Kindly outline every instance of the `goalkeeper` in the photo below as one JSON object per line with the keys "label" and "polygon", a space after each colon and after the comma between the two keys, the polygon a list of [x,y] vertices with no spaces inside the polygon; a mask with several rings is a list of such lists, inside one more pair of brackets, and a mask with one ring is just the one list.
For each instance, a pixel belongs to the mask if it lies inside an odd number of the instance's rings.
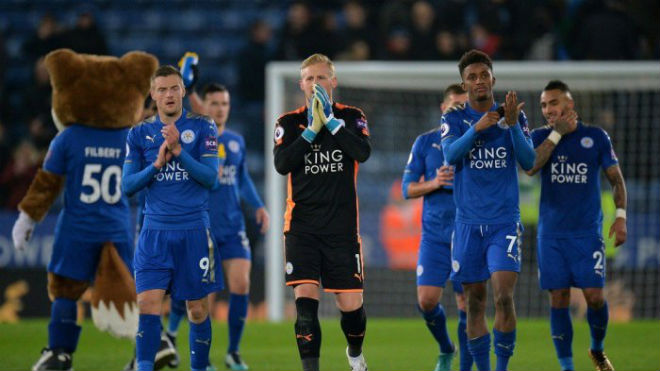
{"label": "goalkeeper", "polygon": [[295,327],[296,339],[304,371],[319,370],[321,331],[318,318],[318,311],[321,283],[326,292],[335,293],[336,304],[341,312],[341,326],[348,343],[346,353],[352,371],[365,371],[367,367],[361,350],[366,328],[366,317],[363,305],[363,258],[359,232],[357,190],[358,163],[366,161],[370,154],[369,134],[366,117],[360,109],[333,102],[333,90],[337,85],[333,62],[323,54],[314,54],[302,62],[299,86],[304,93],[307,105],[281,116],[275,124],[274,165],[279,174],[288,175],[287,205],[284,225],[286,285],[293,287],[297,312]]}

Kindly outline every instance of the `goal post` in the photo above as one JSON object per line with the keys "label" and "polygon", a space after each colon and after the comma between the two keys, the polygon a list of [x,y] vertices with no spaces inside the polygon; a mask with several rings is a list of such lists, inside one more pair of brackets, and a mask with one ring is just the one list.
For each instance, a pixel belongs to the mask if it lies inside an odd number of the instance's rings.
{"label": "goal post", "polygon": [[[622,287],[638,297],[634,316],[660,317],[660,302],[658,270],[660,263],[660,142],[660,65],[656,62],[495,62],[493,68],[496,79],[495,99],[502,102],[506,90],[516,90],[533,129],[543,122],[539,105],[540,92],[549,80],[560,79],[569,85],[576,101],[576,109],[585,122],[604,127],[611,136],[629,186],[629,239],[625,249],[608,259],[614,275],[621,274]],[[365,296],[372,295],[369,301],[389,308],[380,313],[370,306],[370,313],[394,316],[414,315],[414,272],[392,269],[382,242],[382,210],[387,204],[392,182],[401,177],[408,153],[416,136],[435,127],[441,114],[439,108],[444,87],[460,81],[457,64],[453,62],[336,62],[337,84],[336,101],[363,108],[369,120],[373,150],[371,157],[360,169],[361,174],[358,178],[358,193],[360,197],[361,232],[365,246],[366,284]],[[298,87],[300,63],[296,62],[276,62],[268,64],[266,76],[265,165],[266,204],[273,218],[265,242],[265,286],[268,320],[279,321],[285,318],[285,306],[291,299],[291,290],[285,290],[282,228],[286,194],[285,177],[276,172],[273,165],[273,138],[274,124],[280,115],[303,104],[303,94]],[[536,316],[547,300],[537,287],[534,222],[522,249],[529,258],[523,265],[526,275],[521,274],[517,299],[526,302],[521,313]],[[630,286],[641,279],[646,284],[643,290]],[[610,190],[609,185],[604,181],[604,191]],[[521,188],[527,186],[521,176]]]}

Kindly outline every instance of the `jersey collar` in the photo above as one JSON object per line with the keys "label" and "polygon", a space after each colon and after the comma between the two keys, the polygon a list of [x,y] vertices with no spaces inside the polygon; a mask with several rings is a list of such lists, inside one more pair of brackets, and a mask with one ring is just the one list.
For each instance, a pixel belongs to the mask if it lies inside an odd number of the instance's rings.
{"label": "jersey collar", "polygon": [[[479,117],[483,116],[484,113],[477,111],[470,106],[469,102],[466,102],[466,105],[465,105],[467,113],[472,116],[479,116]],[[489,111],[493,111],[497,109],[498,106],[496,102],[494,102],[492,106],[489,109]]]}
{"label": "jersey collar", "polygon": [[[186,118],[187,116],[187,112],[185,108],[182,108],[182,113],[180,117],[176,120],[174,124],[178,127]],[[162,125],[164,125],[164,124],[161,120],[159,114],[156,114],[156,122],[157,122]]]}

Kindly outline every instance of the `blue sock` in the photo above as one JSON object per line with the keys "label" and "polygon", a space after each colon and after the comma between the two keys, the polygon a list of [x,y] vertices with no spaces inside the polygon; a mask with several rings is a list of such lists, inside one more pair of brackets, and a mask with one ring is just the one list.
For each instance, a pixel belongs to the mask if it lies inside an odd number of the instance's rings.
{"label": "blue sock", "polygon": [[476,364],[479,371],[490,371],[490,335],[488,332],[487,334],[477,338],[468,340],[468,349],[474,360]]}
{"label": "blue sock", "polygon": [[81,329],[76,323],[77,317],[77,310],[76,301],[63,298],[56,298],[53,303],[51,309],[51,320],[49,324],[49,349],[61,349],[69,353],[73,353],[76,349]]}
{"label": "blue sock", "polygon": [[152,371],[154,366],[155,357],[160,345],[161,323],[159,315],[141,314],[139,316],[139,325],[138,332],[136,335],[136,346],[137,368],[138,371]]}
{"label": "blue sock", "polygon": [[572,357],[572,346],[573,330],[571,320],[570,312],[569,308],[551,308],[550,316],[551,334],[559,361],[562,370],[574,370],[574,367]]}
{"label": "blue sock", "polygon": [[467,315],[465,311],[459,310],[458,333],[458,339],[460,350],[460,370],[464,371],[471,370],[473,362],[473,358],[468,350],[468,345],[466,329],[467,319]]}
{"label": "blue sock", "polygon": [[605,301],[604,304],[600,309],[596,310],[589,308],[587,310],[587,319],[590,327],[591,337],[591,350],[596,351],[603,351],[603,343],[606,333],[609,318],[608,305]]}
{"label": "blue sock", "polygon": [[454,347],[449,337],[446,325],[446,318],[444,310],[442,306],[439,303],[434,309],[428,312],[424,312],[418,307],[426,322],[426,325],[438,343],[439,344],[440,352],[445,354],[454,352]]}
{"label": "blue sock", "polygon": [[210,349],[212,332],[211,329],[211,323],[208,316],[202,323],[196,324],[190,321],[190,328],[189,339],[191,358],[191,368],[193,371],[206,370],[209,360],[209,353]]}
{"label": "blue sock", "polygon": [[239,344],[243,333],[248,309],[248,295],[230,294],[228,316],[229,336],[228,353],[234,352],[238,352],[239,348]]}
{"label": "blue sock", "polygon": [[186,304],[184,300],[177,300],[171,299],[170,311],[168,321],[168,333],[171,335],[176,335],[181,321],[186,314]]}
{"label": "blue sock", "polygon": [[507,369],[509,360],[513,353],[515,345],[516,334],[516,330],[509,332],[501,332],[493,328],[494,339],[494,343],[495,353],[497,357],[496,371],[506,371]]}

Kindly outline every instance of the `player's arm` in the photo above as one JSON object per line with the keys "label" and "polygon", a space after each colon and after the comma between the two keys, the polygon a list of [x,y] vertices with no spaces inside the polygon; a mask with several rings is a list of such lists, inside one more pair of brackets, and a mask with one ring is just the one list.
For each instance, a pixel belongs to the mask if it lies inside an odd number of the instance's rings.
{"label": "player's arm", "polygon": [[[524,125],[521,123],[516,124],[510,129],[513,145],[514,154],[518,163],[521,165],[522,169],[526,171],[532,169],[535,163],[536,154],[530,136],[524,133],[522,127],[524,127],[528,130],[526,124],[526,119]],[[525,116],[521,114],[521,118]]]}
{"label": "player's arm", "polygon": [[421,197],[440,189],[444,186],[451,186],[454,174],[453,166],[445,165],[436,170],[436,176],[429,180],[413,182],[406,178],[408,174],[404,173],[403,182],[404,198],[408,199],[413,198]]}
{"label": "player's arm", "polygon": [[504,113],[504,122],[510,129],[513,146],[513,150],[517,161],[525,171],[530,170],[534,165],[536,155],[529,135],[529,131],[526,117],[521,110],[525,102],[518,103],[517,98],[517,93],[514,91],[508,91],[503,105]]}
{"label": "player's arm", "polygon": [[205,123],[205,129],[200,131],[201,138],[200,143],[200,162],[192,157],[188,152],[184,150],[179,141],[180,133],[174,124],[166,125],[160,130],[165,138],[164,144],[166,144],[168,152],[179,159],[182,166],[192,178],[206,188],[211,189],[216,182],[219,166],[217,152],[217,129],[213,121]]}
{"label": "player's arm", "polygon": [[418,137],[413,145],[402,179],[402,194],[405,199],[415,198],[423,196],[441,188],[444,185],[449,185],[451,179],[447,179],[446,175],[450,172],[453,178],[453,169],[449,166],[444,166],[436,170],[436,175],[433,179],[419,181],[425,172],[424,154],[423,152],[425,141],[423,136]]}
{"label": "player's arm", "polygon": [[202,115],[204,112],[202,100],[196,92],[195,87],[199,77],[199,68],[198,70],[199,57],[197,53],[191,52],[186,52],[181,58],[178,63],[186,91],[187,96],[189,97],[190,107],[194,113]]}
{"label": "player's arm", "polygon": [[461,135],[460,130],[457,123],[452,122],[454,118],[449,118],[446,114],[442,116],[441,122],[442,140],[442,146],[445,159],[449,164],[454,165],[458,164],[469,152],[473,145],[478,133],[496,124],[499,118],[499,114],[495,111],[491,111],[484,114],[475,125],[471,126],[467,131]]}
{"label": "player's arm", "polygon": [[532,131],[532,139],[535,149],[536,156],[533,167],[525,172],[530,176],[534,175],[543,168],[551,156],[554,149],[562,138],[569,130],[569,121],[577,119],[577,113],[574,111],[570,111],[564,114],[556,121],[553,129],[548,136],[543,139],[539,138],[540,131],[536,130]]}
{"label": "player's arm", "polygon": [[313,120],[321,122],[328,129],[335,139],[340,148],[351,158],[359,162],[364,162],[370,157],[371,147],[368,137],[368,132],[366,118],[364,115],[356,119],[356,127],[359,121],[364,127],[361,132],[357,134],[347,129],[343,120],[335,118],[332,109],[332,105],[326,91],[318,84],[314,86],[315,93],[313,103]]}
{"label": "player's arm", "polygon": [[615,248],[621,245],[626,241],[627,235],[626,219],[627,193],[624,179],[610,140],[606,133],[603,131],[603,139],[604,144],[601,150],[601,163],[605,171],[606,176],[613,189],[613,196],[616,207],[616,218],[609,231],[609,237],[615,236]]}
{"label": "player's arm", "polygon": [[[121,186],[123,192],[129,197],[147,186],[151,182],[153,178],[168,161],[171,157],[171,154],[168,155],[165,141],[159,149],[159,153],[157,159],[151,164],[143,168],[142,167],[142,163],[137,157],[127,156],[123,166]],[[131,149],[129,153],[134,152]]]}
{"label": "player's arm", "polygon": [[187,90],[188,99],[190,103],[190,107],[193,112],[200,115],[204,114],[204,110],[203,103],[201,98],[193,88]]}
{"label": "player's arm", "polygon": [[244,158],[239,171],[239,191],[242,198],[251,206],[256,209],[255,212],[255,221],[260,227],[260,231],[262,234],[268,231],[270,217],[259,195],[249,174],[245,162]]}
{"label": "player's arm", "polygon": [[[274,137],[274,163],[276,171],[281,175],[285,175],[291,172],[297,168],[303,165],[305,152],[309,149],[310,144],[313,139],[308,137],[305,130],[302,135],[298,135],[296,128],[291,125],[286,125],[286,122],[278,120],[275,126]],[[311,113],[311,109],[307,111]]]}

